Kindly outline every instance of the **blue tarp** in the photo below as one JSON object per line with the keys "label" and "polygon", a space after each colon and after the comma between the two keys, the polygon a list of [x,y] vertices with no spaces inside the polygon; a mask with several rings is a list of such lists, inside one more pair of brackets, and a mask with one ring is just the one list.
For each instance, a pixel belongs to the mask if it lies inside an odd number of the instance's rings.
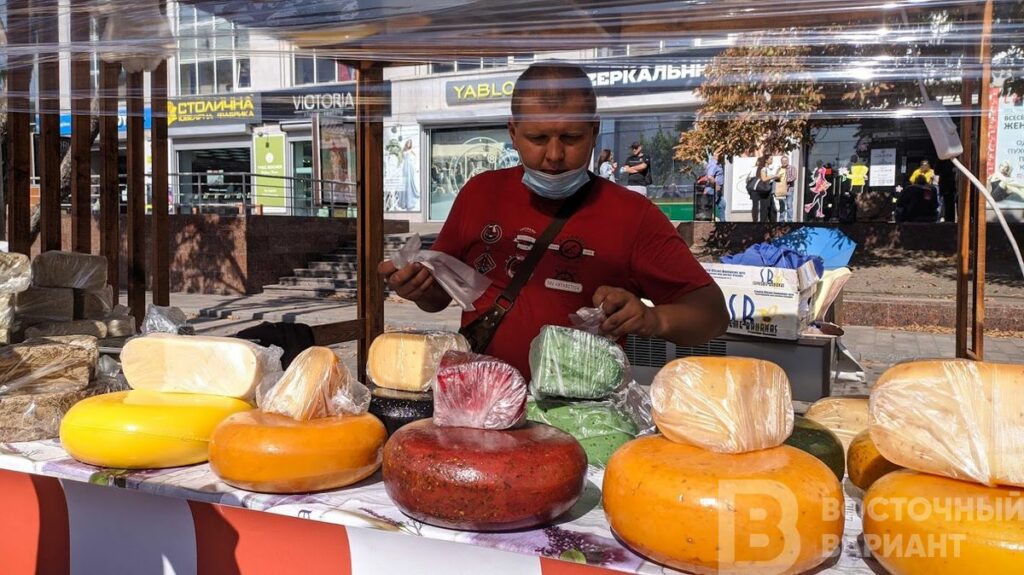
{"label": "blue tarp", "polygon": [[775,246],[789,249],[808,256],[817,256],[823,259],[825,270],[830,270],[848,266],[857,244],[844,233],[835,228],[810,226],[797,229],[770,242]]}
{"label": "blue tarp", "polygon": [[721,263],[765,267],[771,267],[789,269],[797,269],[808,261],[813,261],[817,273],[820,278],[824,272],[824,265],[821,257],[813,256],[808,256],[792,249],[776,246],[769,243],[760,243],[750,246],[745,252],[721,257]]}

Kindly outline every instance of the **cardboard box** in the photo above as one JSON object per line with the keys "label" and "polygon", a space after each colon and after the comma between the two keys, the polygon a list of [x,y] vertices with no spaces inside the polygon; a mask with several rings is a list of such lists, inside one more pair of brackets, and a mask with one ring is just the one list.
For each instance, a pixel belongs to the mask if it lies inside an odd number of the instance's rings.
{"label": "cardboard box", "polygon": [[808,262],[798,269],[789,269],[727,264],[703,264],[705,269],[722,289],[730,315],[729,333],[779,339],[796,340],[813,318],[813,304],[818,284],[818,277],[812,262]]}

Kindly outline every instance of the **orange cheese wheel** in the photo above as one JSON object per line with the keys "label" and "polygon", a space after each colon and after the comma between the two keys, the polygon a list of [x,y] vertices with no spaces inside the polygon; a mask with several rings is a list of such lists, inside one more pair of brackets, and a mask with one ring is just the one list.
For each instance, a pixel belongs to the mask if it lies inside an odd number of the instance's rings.
{"label": "orange cheese wheel", "polygon": [[864,540],[874,556],[891,575],[961,575],[973,573],[1007,574],[1024,572],[1024,501],[1019,488],[989,487],[979,484],[905,470],[888,474],[874,483],[864,497]]}
{"label": "orange cheese wheel", "polygon": [[847,469],[851,482],[858,487],[866,490],[877,480],[887,474],[904,468],[885,459],[880,453],[871,438],[870,429],[865,429],[855,436],[850,444],[847,456]]}
{"label": "orange cheese wheel", "polygon": [[226,483],[246,490],[270,493],[302,493],[338,488],[357,482],[373,474],[380,466],[386,434],[384,426],[374,415],[328,417],[302,422],[281,415],[252,410],[229,417],[216,428],[210,443],[210,464],[213,471]]}
{"label": "orange cheese wheel", "polygon": [[603,505],[613,531],[639,554],[674,568],[698,574],[742,572],[746,574],[795,574],[809,570],[825,561],[840,545],[844,525],[842,488],[834,473],[815,457],[788,445],[742,454],[719,454],[688,445],[675,443],[658,434],[634,440],[617,450],[608,463],[603,482]]}

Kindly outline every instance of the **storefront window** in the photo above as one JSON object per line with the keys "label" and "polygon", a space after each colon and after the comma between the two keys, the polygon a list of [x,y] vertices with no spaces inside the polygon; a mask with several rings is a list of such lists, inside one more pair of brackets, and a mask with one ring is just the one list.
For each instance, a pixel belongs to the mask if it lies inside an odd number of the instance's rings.
{"label": "storefront window", "polygon": [[302,85],[330,83],[354,80],[355,76],[352,69],[348,66],[331,58],[314,55],[295,55],[293,59],[293,85],[298,86]]}
{"label": "storefront window", "polygon": [[496,126],[464,129],[439,129],[431,131],[430,158],[430,187],[428,216],[430,220],[446,220],[456,196],[463,185],[472,177],[484,171],[511,167],[519,164],[518,153],[512,148],[506,127]]}

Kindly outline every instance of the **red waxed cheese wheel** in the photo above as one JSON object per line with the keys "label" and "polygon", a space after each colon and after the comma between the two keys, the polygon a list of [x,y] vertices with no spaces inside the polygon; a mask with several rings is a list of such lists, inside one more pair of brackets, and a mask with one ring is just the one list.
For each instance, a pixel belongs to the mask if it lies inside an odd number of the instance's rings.
{"label": "red waxed cheese wheel", "polygon": [[471,531],[499,531],[533,527],[550,522],[573,506],[581,494],[586,480],[587,459],[584,450],[573,437],[551,426],[532,422],[513,430],[489,430],[466,428],[438,427],[430,420],[422,420],[404,426],[389,439],[385,447],[383,463],[384,482],[388,495],[404,513],[420,521],[442,527]]}

